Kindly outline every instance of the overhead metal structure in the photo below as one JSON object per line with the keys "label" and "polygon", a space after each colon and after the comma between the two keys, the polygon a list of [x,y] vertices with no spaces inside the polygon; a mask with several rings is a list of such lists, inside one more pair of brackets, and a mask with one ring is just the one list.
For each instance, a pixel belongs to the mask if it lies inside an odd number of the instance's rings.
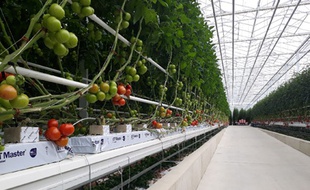
{"label": "overhead metal structure", "polygon": [[248,109],[252,107],[260,100],[286,82],[297,74],[308,68],[310,64],[310,1],[308,0],[207,0],[197,0],[200,6],[203,15],[209,26],[214,26],[214,42],[219,61],[220,68],[222,72],[223,83],[226,91],[226,95],[231,109]]}

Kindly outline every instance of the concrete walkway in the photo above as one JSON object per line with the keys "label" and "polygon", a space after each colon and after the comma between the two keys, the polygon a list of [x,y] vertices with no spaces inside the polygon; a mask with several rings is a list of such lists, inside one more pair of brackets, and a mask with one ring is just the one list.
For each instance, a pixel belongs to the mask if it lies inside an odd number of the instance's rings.
{"label": "concrete walkway", "polygon": [[256,128],[245,126],[229,126],[223,136],[205,173],[197,189],[200,190],[310,190],[310,157],[288,146]]}

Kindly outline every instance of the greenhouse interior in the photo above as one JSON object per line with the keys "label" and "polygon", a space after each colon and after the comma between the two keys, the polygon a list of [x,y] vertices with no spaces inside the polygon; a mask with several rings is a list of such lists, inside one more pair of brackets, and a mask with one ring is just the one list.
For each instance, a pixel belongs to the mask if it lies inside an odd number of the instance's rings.
{"label": "greenhouse interior", "polygon": [[106,190],[110,189],[157,190],[230,190],[251,189],[308,190],[310,186],[310,57],[310,0],[140,0],[26,0],[0,0],[0,189],[43,189]]}

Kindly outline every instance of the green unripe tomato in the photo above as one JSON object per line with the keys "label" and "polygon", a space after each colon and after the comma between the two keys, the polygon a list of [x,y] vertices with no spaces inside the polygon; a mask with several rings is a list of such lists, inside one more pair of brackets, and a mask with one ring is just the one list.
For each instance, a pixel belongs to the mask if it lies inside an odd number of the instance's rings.
{"label": "green unripe tomato", "polygon": [[90,6],[91,4],[91,0],[81,0],[79,1],[82,6]]}
{"label": "green unripe tomato", "polygon": [[8,84],[14,86],[16,83],[16,77],[13,75],[9,75],[8,77],[7,75],[6,82]]}
{"label": "green unripe tomato", "polygon": [[52,16],[51,16],[47,18],[46,22],[46,26],[48,30],[48,31],[52,32],[56,32],[60,30],[61,28],[61,23],[56,17]]}
{"label": "green unripe tomato", "polygon": [[124,18],[127,22],[128,21],[131,19],[131,14],[127,12],[124,14]]}
{"label": "green unripe tomato", "polygon": [[53,48],[56,43],[56,42],[50,39],[50,37],[46,37],[45,39],[44,37],[44,42],[45,46],[49,48],[49,49],[53,49]]}
{"label": "green unripe tomato", "polygon": [[60,43],[56,43],[53,48],[55,54],[59,56],[65,56],[67,55],[69,51],[65,46],[66,45],[64,45]]}
{"label": "green unripe tomato", "polygon": [[126,81],[130,83],[131,82],[133,81],[133,77],[131,75],[127,74],[125,78]]}
{"label": "green unripe tomato", "polygon": [[14,108],[19,108],[17,109],[27,107],[29,103],[29,97],[25,94],[21,94],[19,95],[15,98],[16,99],[10,100],[11,107],[12,106]]}
{"label": "green unripe tomato", "polygon": [[57,31],[55,35],[56,39],[59,43],[65,43],[69,40],[70,36],[70,35],[69,31],[65,29],[60,29],[62,30]]}
{"label": "green unripe tomato", "polygon": [[72,48],[76,47],[78,43],[78,39],[76,35],[74,33],[70,32],[69,33],[69,40],[65,43],[66,47],[71,48]]}
{"label": "green unripe tomato", "polygon": [[135,74],[133,77],[133,81],[137,82],[138,80],[139,82],[140,76],[137,74]]}
{"label": "green unripe tomato", "polygon": [[88,6],[84,7],[81,9],[81,14],[85,16],[89,16],[93,14],[94,14],[94,9],[92,7]]}
{"label": "green unripe tomato", "polygon": [[124,29],[128,28],[130,24],[129,23],[128,21],[123,20],[121,24],[121,25]]}
{"label": "green unripe tomato", "polygon": [[74,1],[71,5],[71,7],[74,13],[79,14],[81,13],[81,10],[82,8],[80,4],[81,3],[75,2]]}
{"label": "green unripe tomato", "polygon": [[60,20],[65,16],[65,12],[63,8],[59,5],[56,3],[55,3],[51,5],[48,12],[49,12],[50,15],[55,17]]}
{"label": "green unripe tomato", "polygon": [[97,100],[97,96],[94,94],[89,93],[85,95],[85,98],[88,103],[95,103]]}

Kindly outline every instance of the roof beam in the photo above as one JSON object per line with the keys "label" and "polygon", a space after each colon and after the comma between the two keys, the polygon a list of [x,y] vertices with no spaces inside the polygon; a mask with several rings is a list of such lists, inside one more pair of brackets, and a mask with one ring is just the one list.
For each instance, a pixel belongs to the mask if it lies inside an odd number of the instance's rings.
{"label": "roof beam", "polygon": [[[234,13],[235,15],[240,14],[255,12],[257,11],[257,9],[250,9],[246,10],[238,11]],[[282,5],[278,6],[278,9],[293,7],[294,7],[298,4],[297,3],[293,3],[289,5]],[[258,11],[274,10],[274,6],[269,6],[271,7],[262,7],[258,9]],[[226,16],[231,16],[232,13],[223,13],[216,16],[220,16],[223,17]],[[310,2],[309,1],[307,2],[300,3],[300,5],[310,5]],[[211,18],[214,16],[212,15],[206,15],[205,18]]]}
{"label": "roof beam", "polygon": [[[275,5],[274,10],[271,18],[267,28],[263,39],[257,53],[257,57],[256,57],[254,62],[253,67],[250,72],[250,76],[252,75],[253,69],[255,66],[261,50],[264,44],[264,42],[266,38],[271,25],[275,14],[277,10],[277,8],[280,2],[280,0],[278,0],[276,6]],[[241,99],[240,100],[244,101],[244,100],[246,96],[244,96],[246,88],[248,84],[249,80],[252,77],[248,77],[246,83],[244,87],[244,89],[241,95]]]}
{"label": "roof beam", "polygon": [[232,100],[231,104],[235,103],[234,102],[234,92],[233,94],[234,90],[234,36],[235,24],[234,26],[235,18],[235,0],[233,0],[232,7]]}
{"label": "roof beam", "polygon": [[[248,58],[250,52],[252,41],[253,40],[250,40],[247,53],[246,59],[244,64],[242,77],[241,82],[240,89],[239,87],[238,98],[240,95],[244,79],[246,67],[247,62],[248,64],[248,60],[249,56]],[[251,38],[253,38],[254,31],[256,24],[256,19],[258,15],[258,10],[260,5],[260,1],[262,0],[259,0],[258,3],[257,7],[258,7],[256,12],[254,21],[251,34]],[[240,101],[240,100],[241,99],[237,100]],[[250,77],[249,75],[248,78]]]}
{"label": "roof beam", "polygon": [[253,86],[256,80],[264,67],[273,51],[275,48],[281,37],[288,25],[293,16],[299,5],[301,1],[302,0],[299,0],[296,6],[292,12],[292,13],[287,21],[280,34],[278,38],[270,51],[269,55],[268,55],[263,64],[260,68],[260,69],[253,81],[252,84],[248,90],[245,96],[246,97]]}
{"label": "roof beam", "polygon": [[220,41],[218,27],[217,22],[217,18],[215,13],[214,4],[213,0],[211,0],[213,12],[214,21],[215,23],[216,29],[218,40],[219,48],[221,59],[222,70],[223,72],[225,84],[224,86],[227,86],[227,81],[225,73],[225,69],[223,61],[223,57],[221,47],[221,43]]}
{"label": "roof beam", "polygon": [[[300,36],[306,36],[310,35],[310,32],[304,32],[306,33],[302,33],[292,34],[284,35],[280,38],[286,38]],[[254,41],[262,40],[264,38],[248,38],[250,39],[236,40],[235,43],[243,42]],[[277,36],[266,37],[266,39],[270,39],[279,38],[278,34]],[[222,44],[231,43],[232,43],[232,41],[228,41],[226,42],[222,42]],[[216,42],[215,44],[217,44]]]}
{"label": "roof beam", "polygon": [[[274,55],[268,55],[270,54],[266,55],[268,54],[264,55],[260,55],[261,57],[265,57],[267,56],[271,57],[275,57],[279,56],[288,55],[288,53],[274,53]],[[245,56],[235,57],[235,60],[242,59],[250,58],[254,58],[257,56],[255,55],[251,56]],[[223,60],[231,60],[231,57],[224,57]],[[299,52],[302,53],[304,53],[304,51]],[[309,36],[310,34],[310,33],[308,34]],[[258,68],[260,67],[255,67]],[[227,70],[229,70],[228,68]]]}
{"label": "roof beam", "polygon": [[[302,56],[298,57],[294,64],[292,64],[289,68],[288,67],[286,72],[285,71],[276,81],[274,77],[281,74],[279,74],[282,69],[293,59],[293,57],[299,53],[300,53],[300,50],[305,46],[307,42],[310,43],[309,41],[310,39],[310,34],[298,48],[291,57],[287,60],[285,64],[282,65],[279,69],[267,83],[263,86],[259,92],[250,102],[251,103],[252,103],[258,100],[262,95],[266,93],[269,88],[274,85],[277,81],[283,77],[285,73],[288,71],[295,65],[305,56],[310,52],[310,48],[306,51],[305,52]],[[265,87],[266,87],[268,86],[268,88],[262,93],[261,93]],[[273,81],[275,81],[272,84],[268,85],[272,80]],[[248,106],[247,108],[249,108]]]}

